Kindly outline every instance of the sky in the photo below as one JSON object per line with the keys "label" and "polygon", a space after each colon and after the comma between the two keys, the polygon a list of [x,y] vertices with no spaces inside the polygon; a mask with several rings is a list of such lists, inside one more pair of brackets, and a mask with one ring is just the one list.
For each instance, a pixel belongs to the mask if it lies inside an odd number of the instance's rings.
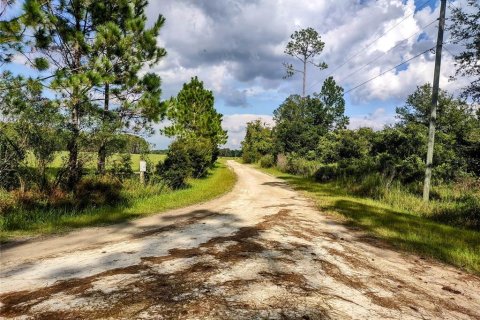
{"label": "sky", "polygon": [[[320,34],[325,44],[324,50],[315,60],[327,63],[329,67],[324,70],[317,70],[311,65],[307,72],[307,94],[320,91],[324,78],[331,76],[347,91],[362,83],[435,46],[438,27],[439,0],[200,0],[151,0],[146,11],[151,24],[161,13],[167,20],[158,38],[158,43],[168,51],[167,56],[147,71],[156,73],[162,77],[162,97],[166,99],[177,94],[184,83],[196,75],[203,81],[206,88],[214,92],[216,109],[223,114],[223,126],[228,132],[229,138],[226,147],[238,149],[245,133],[246,122],[258,119],[269,125],[273,125],[272,112],[291,94],[300,94],[302,82],[300,74],[284,80],[285,71],[281,63],[296,63],[294,59],[285,54],[284,49],[293,31],[312,26]],[[395,122],[395,107],[402,105],[406,98],[417,86],[433,81],[434,52],[428,52],[346,94],[346,113],[350,118],[350,129],[366,126],[378,129]],[[440,87],[456,95],[468,80],[449,81],[449,77],[455,74],[453,55],[462,49],[448,43],[450,35],[446,32],[440,82]],[[168,147],[169,139],[160,135],[157,130],[156,134],[147,138],[158,150]],[[447,17],[452,6],[463,7],[466,0],[449,1]],[[21,61],[17,62],[8,68],[22,70]]]}

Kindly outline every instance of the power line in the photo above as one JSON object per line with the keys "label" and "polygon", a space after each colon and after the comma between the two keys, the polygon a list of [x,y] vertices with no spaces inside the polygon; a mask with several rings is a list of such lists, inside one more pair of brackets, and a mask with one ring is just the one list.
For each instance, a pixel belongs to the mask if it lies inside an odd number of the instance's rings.
{"label": "power line", "polygon": [[430,51],[436,47],[434,46],[416,55],[409,59],[402,62],[394,67],[391,68],[368,80],[367,80],[344,92],[344,94],[346,94],[366,84],[383,75],[407,63]]}
{"label": "power line", "polygon": [[[415,9],[414,12],[409,15],[405,17],[399,22],[384,32],[379,36],[369,43],[362,49],[356,53],[348,57],[343,63],[339,65],[332,71],[328,74],[326,78],[330,77],[331,76],[339,69],[345,65],[353,59],[362,53],[367,49],[370,47],[380,39],[397,27],[406,20],[415,14]],[[418,7],[418,11],[419,10],[423,9],[424,6],[430,2],[432,0],[428,0],[424,2]],[[307,87],[309,91],[313,86],[317,85],[320,81],[318,81]]]}
{"label": "power line", "polygon": [[374,62],[378,60],[391,51],[396,48],[403,44],[403,43],[419,33],[423,33],[424,30],[437,21],[439,19],[435,19],[428,24],[421,28],[421,29],[410,36],[398,42],[398,44],[386,51],[358,69],[347,75],[343,77],[342,76],[342,80],[351,76],[357,73]]}

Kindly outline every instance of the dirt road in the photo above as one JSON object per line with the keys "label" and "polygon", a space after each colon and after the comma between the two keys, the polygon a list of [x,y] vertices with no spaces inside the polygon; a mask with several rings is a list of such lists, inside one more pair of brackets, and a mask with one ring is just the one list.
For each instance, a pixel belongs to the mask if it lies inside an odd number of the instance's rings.
{"label": "dirt road", "polygon": [[356,231],[348,229],[317,211],[309,201],[281,181],[230,160],[229,164],[238,174],[238,183],[231,193],[214,201],[110,227],[81,230],[64,236],[2,248],[0,279],[0,316],[42,319],[87,319],[91,318],[128,319],[480,319],[480,279],[451,267],[409,255],[398,253]]}

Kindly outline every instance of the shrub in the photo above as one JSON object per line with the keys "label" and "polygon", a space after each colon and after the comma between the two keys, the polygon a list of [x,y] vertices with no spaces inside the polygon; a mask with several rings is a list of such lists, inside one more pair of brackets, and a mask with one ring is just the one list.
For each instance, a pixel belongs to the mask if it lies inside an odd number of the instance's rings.
{"label": "shrub", "polygon": [[314,176],[315,180],[321,182],[325,182],[333,180],[337,178],[338,176],[338,169],[336,164],[328,164],[326,165],[321,165],[317,171],[316,171]]}
{"label": "shrub", "polygon": [[9,138],[5,132],[0,128],[0,188],[8,190],[12,190],[18,187],[20,182],[19,178],[19,174],[21,170],[20,164],[25,158],[26,153],[22,146],[14,141],[15,140]]}
{"label": "shrub", "polygon": [[122,154],[119,160],[115,159],[113,160],[113,164],[111,170],[110,168],[110,173],[114,176],[122,181],[125,179],[130,178],[134,173],[133,169],[132,168],[132,164],[131,155],[129,154]]}
{"label": "shrub", "polygon": [[311,160],[308,160],[304,158],[297,157],[294,153],[287,158],[287,172],[292,174],[301,175],[299,176],[309,177],[313,176],[320,166],[319,162]]}
{"label": "shrub", "polygon": [[196,138],[195,140],[191,138],[192,139],[182,139],[177,143],[183,143],[183,147],[187,150],[189,161],[192,171],[191,173],[194,178],[198,178],[203,177],[207,174],[209,168],[213,165],[214,161],[214,149],[211,141],[205,138]]}
{"label": "shrub", "polygon": [[277,167],[280,171],[285,172],[287,172],[288,159],[287,158],[284,154],[278,154],[277,157],[277,162],[276,160]]}
{"label": "shrub", "polygon": [[267,154],[269,155],[265,155],[260,159],[259,163],[262,168],[270,168],[274,166],[275,164],[275,160],[273,155]]}
{"label": "shrub", "polygon": [[105,205],[113,206],[125,201],[121,194],[122,187],[123,187],[119,180],[108,176],[103,176],[101,177],[87,177],[82,179],[77,185],[75,191],[75,203],[78,208],[95,207],[99,207]]}
{"label": "shrub", "polygon": [[164,161],[157,164],[157,172],[160,176],[170,188],[174,189],[178,189],[186,186],[186,180],[190,175],[192,171],[189,154],[187,149],[181,140],[177,140],[170,145],[168,150],[166,159]]}
{"label": "shrub", "polygon": [[5,214],[14,209],[15,203],[12,193],[7,192],[0,189],[0,215]]}

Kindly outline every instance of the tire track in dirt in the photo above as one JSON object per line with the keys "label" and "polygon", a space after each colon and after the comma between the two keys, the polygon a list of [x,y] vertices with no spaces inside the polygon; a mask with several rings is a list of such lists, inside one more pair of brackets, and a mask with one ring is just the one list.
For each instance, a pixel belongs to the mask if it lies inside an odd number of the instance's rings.
{"label": "tire track in dirt", "polygon": [[[393,251],[381,243],[367,239],[364,234],[344,227],[318,212],[311,203],[280,181],[243,165],[229,162],[239,176],[238,184],[230,195],[212,202],[170,214],[163,225],[152,224],[120,241],[62,253],[33,262],[18,256],[18,263],[11,262],[1,273],[0,316],[8,318],[22,317],[36,319],[87,319],[108,318],[131,319],[264,319],[480,319],[480,279],[444,265]],[[35,274],[44,280],[27,279]]]}

